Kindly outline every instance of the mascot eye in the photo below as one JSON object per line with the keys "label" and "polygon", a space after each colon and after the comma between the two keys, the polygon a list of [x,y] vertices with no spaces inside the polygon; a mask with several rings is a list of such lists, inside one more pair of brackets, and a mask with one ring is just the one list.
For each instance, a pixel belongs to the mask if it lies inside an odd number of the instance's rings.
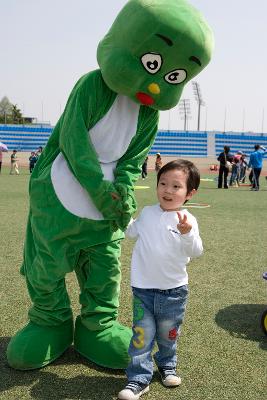
{"label": "mascot eye", "polygon": [[162,63],[162,59],[160,55],[159,54],[151,53],[147,53],[141,57],[141,60],[144,67],[150,74],[154,74],[158,72],[160,70]]}
{"label": "mascot eye", "polygon": [[173,71],[172,71],[165,75],[165,78],[164,76],[165,81],[171,84],[179,84],[183,82],[186,79],[187,75],[186,71],[182,69],[178,69]]}

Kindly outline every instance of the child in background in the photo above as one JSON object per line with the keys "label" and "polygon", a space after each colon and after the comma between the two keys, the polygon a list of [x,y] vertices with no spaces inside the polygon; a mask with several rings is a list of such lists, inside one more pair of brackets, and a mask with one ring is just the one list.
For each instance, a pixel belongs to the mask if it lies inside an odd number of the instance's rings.
{"label": "child in background", "polygon": [[31,152],[31,156],[29,158],[29,168],[31,174],[33,170],[36,163],[38,159],[38,158],[35,152]]}
{"label": "child in background", "polygon": [[155,167],[155,171],[158,173],[162,166],[162,159],[160,153],[158,153],[156,154]]}
{"label": "child in background", "polygon": [[239,186],[241,167],[241,158],[243,153],[239,151],[234,155],[232,165],[232,171],[229,184],[230,186],[234,186],[238,187]]}
{"label": "child in background", "polygon": [[246,182],[246,172],[248,164],[247,160],[246,159],[247,155],[243,153],[242,152],[240,161],[241,163],[240,174],[239,181],[240,183],[245,184]]}
{"label": "child in background", "polygon": [[149,390],[149,384],[153,375],[153,362],[151,353],[156,340],[158,347],[158,352],[154,356],[163,384],[167,387],[172,387],[180,385],[181,379],[176,372],[177,361],[176,348],[182,322],[183,322],[188,292],[188,275],[185,267],[192,257],[197,257],[202,254],[203,249],[196,219],[185,209],[181,210],[181,206],[195,194],[200,182],[200,173],[194,164],[186,160],[177,160],[168,163],[161,168],[157,177],[157,196],[160,204],[145,207],[138,218],[130,222],[126,232],[126,236],[137,239],[133,252],[131,266],[131,283],[133,294],[133,334],[129,348],[130,362],[126,372],[129,384],[118,394],[118,399],[131,400],[137,399]]}
{"label": "child in background", "polygon": [[36,152],[35,153],[35,154],[37,158],[37,161],[38,159],[42,153],[43,151],[43,147],[41,146],[39,146]]}
{"label": "child in background", "polygon": [[141,175],[143,180],[147,177],[147,170],[148,156],[147,156],[142,166],[142,171]]}
{"label": "child in background", "polygon": [[18,160],[17,154],[17,150],[14,149],[11,155],[11,164],[10,175],[13,175],[15,171],[16,176],[17,175],[19,175]]}

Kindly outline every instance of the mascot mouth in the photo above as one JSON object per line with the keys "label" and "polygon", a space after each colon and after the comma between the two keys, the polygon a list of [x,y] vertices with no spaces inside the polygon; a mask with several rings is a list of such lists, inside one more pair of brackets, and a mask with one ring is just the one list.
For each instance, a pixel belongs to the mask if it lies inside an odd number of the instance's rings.
{"label": "mascot mouth", "polygon": [[138,92],[136,95],[137,99],[139,100],[141,104],[146,105],[150,105],[154,104],[154,99],[150,96],[147,94],[142,92]]}

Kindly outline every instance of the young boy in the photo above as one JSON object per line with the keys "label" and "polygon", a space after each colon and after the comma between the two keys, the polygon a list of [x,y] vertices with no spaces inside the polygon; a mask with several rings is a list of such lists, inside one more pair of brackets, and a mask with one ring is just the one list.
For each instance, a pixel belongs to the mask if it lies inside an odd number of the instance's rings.
{"label": "young boy", "polygon": [[158,347],[158,351],[154,356],[163,384],[168,387],[178,386],[182,380],[176,373],[177,358],[176,353],[177,340],[184,317],[188,291],[188,278],[186,266],[191,257],[196,257],[202,255],[203,249],[196,219],[186,210],[181,210],[181,206],[195,194],[198,188],[200,181],[199,171],[194,164],[186,160],[177,160],[168,163],[160,169],[157,178],[157,196],[160,204],[145,207],[138,218],[130,222],[126,232],[127,237],[137,238],[132,257],[131,270],[131,283],[133,294],[133,336],[129,348],[130,362],[126,371],[128,382],[127,386],[118,395],[118,399],[131,400],[137,399],[149,390],[149,384],[153,375],[153,362],[151,353],[156,340]]}

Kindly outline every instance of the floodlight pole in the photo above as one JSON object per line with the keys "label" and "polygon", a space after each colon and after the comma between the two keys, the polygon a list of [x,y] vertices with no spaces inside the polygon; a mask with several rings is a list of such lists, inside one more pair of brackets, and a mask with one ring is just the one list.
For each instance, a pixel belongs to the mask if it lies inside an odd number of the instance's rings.
{"label": "floodlight pole", "polygon": [[188,131],[187,130],[188,119],[190,118],[190,100],[188,99],[181,99],[179,105],[179,111],[181,115],[182,119],[184,119],[184,131]]}
{"label": "floodlight pole", "polygon": [[200,122],[201,106],[204,106],[205,104],[202,98],[201,92],[199,84],[195,81],[192,82],[193,87],[193,91],[194,91],[195,98],[198,104],[198,118],[197,129],[199,132],[200,128]]}
{"label": "floodlight pole", "polygon": [[168,132],[170,132],[170,109],[168,112]]}
{"label": "floodlight pole", "polygon": [[202,103],[198,102],[198,120],[197,129],[199,132],[200,128],[200,110],[201,104]]}
{"label": "floodlight pole", "polygon": [[187,129],[187,116],[186,101],[184,100],[182,100],[184,112],[184,131],[188,130]]}
{"label": "floodlight pole", "polygon": [[226,107],[225,106],[224,117],[224,135],[226,131],[226,125],[227,111]]}
{"label": "floodlight pole", "polygon": [[41,107],[41,111],[42,123],[44,120],[44,104],[42,100]]}
{"label": "floodlight pole", "polygon": [[245,110],[243,107],[242,121],[242,133],[244,133],[245,125]]}

